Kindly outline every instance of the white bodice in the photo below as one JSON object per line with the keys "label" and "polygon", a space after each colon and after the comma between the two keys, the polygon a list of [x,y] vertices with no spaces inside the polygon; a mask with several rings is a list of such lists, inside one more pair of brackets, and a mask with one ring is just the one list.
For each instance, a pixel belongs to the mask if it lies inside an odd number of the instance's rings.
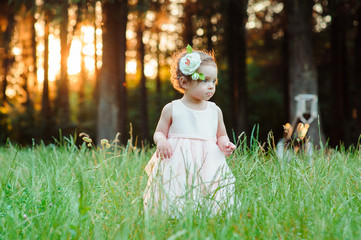
{"label": "white bodice", "polygon": [[215,103],[207,101],[207,107],[203,110],[198,110],[192,109],[188,107],[183,103],[179,100],[172,101],[172,122],[169,130],[168,137],[171,138],[171,137],[188,138],[204,140],[216,141],[216,137],[218,125],[218,118],[217,107]]}

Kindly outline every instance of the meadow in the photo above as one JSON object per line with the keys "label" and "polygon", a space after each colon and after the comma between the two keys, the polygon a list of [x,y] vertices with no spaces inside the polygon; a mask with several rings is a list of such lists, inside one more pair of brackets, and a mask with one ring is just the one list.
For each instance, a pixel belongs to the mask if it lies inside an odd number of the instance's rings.
{"label": "meadow", "polygon": [[53,144],[35,144],[29,147],[19,147],[9,142],[6,146],[0,147],[0,239],[358,239],[361,235],[361,154],[360,147],[330,149],[326,147],[316,150],[311,158],[302,154],[292,154],[289,160],[278,160],[271,148],[266,150],[256,141],[239,140],[238,148],[228,161],[236,178],[236,194],[240,204],[216,216],[205,216],[189,210],[180,219],[172,219],[163,214],[149,215],[144,213],[142,198],[147,179],[144,167],[155,149],[151,147],[134,146],[131,141],[125,146],[119,146],[116,141],[96,147],[87,139],[81,146],[77,145],[75,137],[64,138]]}

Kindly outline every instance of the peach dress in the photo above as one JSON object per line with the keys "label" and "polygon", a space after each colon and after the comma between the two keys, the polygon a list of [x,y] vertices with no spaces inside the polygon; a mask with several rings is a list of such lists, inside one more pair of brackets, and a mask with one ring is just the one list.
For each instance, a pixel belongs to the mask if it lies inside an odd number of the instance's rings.
{"label": "peach dress", "polygon": [[218,125],[218,119],[217,106],[211,102],[207,102],[207,107],[203,110],[198,110],[190,109],[179,100],[172,101],[172,121],[168,135],[168,140],[172,149],[172,158],[161,160],[154,154],[145,169],[149,177],[143,199],[145,209],[158,209],[172,216],[178,216],[183,213],[186,205],[196,209],[200,207],[204,208],[212,214],[215,214],[226,207],[233,205],[235,179],[229,167],[226,162],[225,156],[216,143],[216,136]]}

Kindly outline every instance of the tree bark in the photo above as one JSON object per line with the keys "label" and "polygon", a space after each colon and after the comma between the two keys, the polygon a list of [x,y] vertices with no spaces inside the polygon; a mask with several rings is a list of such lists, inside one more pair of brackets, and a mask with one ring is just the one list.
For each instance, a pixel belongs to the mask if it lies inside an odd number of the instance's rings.
{"label": "tree bark", "polygon": [[33,86],[36,87],[38,83],[37,76],[37,64],[36,47],[36,33],[35,24],[37,20],[36,21],[34,14],[35,16],[35,11],[36,7],[34,5],[34,9],[32,12],[32,24],[31,29],[32,35],[31,35],[32,53],[33,69],[32,73],[33,72],[34,79]]}
{"label": "tree bark", "polygon": [[51,110],[49,94],[49,81],[48,77],[49,65],[49,40],[48,42],[49,34],[49,17],[47,13],[45,13],[44,40],[44,78],[43,83],[42,104],[42,111],[43,127],[43,131],[44,135],[46,138],[50,137],[50,124]]}
{"label": "tree bark", "polygon": [[346,33],[347,30],[345,26],[347,19],[346,9],[343,8],[344,3],[336,3],[335,0],[331,0],[329,3],[331,8],[333,9],[335,13],[332,17],[330,36],[331,40],[332,65],[332,82],[331,86],[332,106],[331,110],[332,112],[332,129],[330,137],[330,144],[334,146],[338,144],[341,139],[345,140],[345,130],[342,126],[346,123],[347,114],[346,112],[347,106],[345,106],[347,103],[347,83],[348,79],[347,68],[347,64]]}
{"label": "tree bark", "polygon": [[[317,73],[313,53],[312,43],[311,39],[312,29],[311,23],[313,2],[312,0],[291,0],[285,2],[287,17],[287,23],[289,55],[289,86],[290,108],[290,118],[292,122],[295,117],[296,111],[296,104],[295,97],[299,94],[313,94],[318,95]],[[311,123],[308,131],[308,135],[315,146],[319,146],[321,138],[323,140],[323,134],[322,127],[318,125],[318,120],[316,119]],[[321,132],[321,136],[319,136],[319,131]]]}
{"label": "tree bark", "polygon": [[212,39],[213,33],[213,24],[211,23],[212,13],[210,9],[207,9],[206,12],[206,28],[207,46],[207,50],[212,51],[214,47]]}
{"label": "tree bark", "polygon": [[356,35],[355,40],[355,65],[354,63],[355,69],[354,89],[353,95],[352,93],[353,97],[354,106],[352,110],[352,118],[354,119],[355,123],[355,130],[356,138],[360,138],[361,136],[361,99],[360,95],[361,83],[361,6],[360,4],[357,11],[357,15],[358,22]]}
{"label": "tree bark", "polygon": [[19,22],[20,24],[19,29],[22,34],[20,34],[19,39],[23,48],[22,55],[22,60],[24,64],[23,72],[22,76],[24,80],[23,85],[24,92],[26,93],[26,99],[25,104],[26,108],[33,108],[31,98],[31,88],[29,88],[29,82],[34,71],[32,71],[34,62],[33,59],[34,52],[36,52],[36,48],[33,48],[33,33],[34,15],[32,10],[25,7],[21,9],[21,13],[20,14],[24,16]]}
{"label": "tree bark", "polygon": [[237,137],[242,131],[247,132],[247,107],[246,103],[247,97],[246,70],[246,46],[245,29],[246,9],[248,1],[244,0],[240,1],[234,0],[230,0],[228,7],[228,54],[230,86],[230,98],[232,111],[232,126]]}
{"label": "tree bark", "polygon": [[69,84],[67,70],[67,61],[69,54],[70,46],[68,46],[68,5],[67,0],[65,4],[64,2],[61,7],[61,14],[60,33],[61,55],[60,79],[59,81],[57,99],[56,103],[57,107],[56,106],[57,112],[57,117],[59,120],[61,126],[68,124],[70,120],[69,97]]}
{"label": "tree bark", "polygon": [[[99,144],[101,139],[113,140],[117,133],[124,134],[126,133],[122,132],[120,117],[126,114],[124,107],[123,109],[125,103],[121,103],[122,98],[121,94],[122,92],[121,88],[125,85],[125,51],[124,52],[125,31],[120,33],[119,26],[123,26],[127,23],[124,20],[126,16],[122,16],[126,11],[127,5],[127,1],[117,2],[119,1],[106,1],[102,2],[103,18],[103,66],[100,74],[99,91],[99,101],[97,121],[97,143]],[[120,62],[124,63],[119,67]],[[120,79],[124,79],[122,83]]]}
{"label": "tree bark", "polygon": [[193,45],[193,30],[192,17],[193,13],[192,6],[193,4],[191,0],[186,0],[185,4],[184,5],[183,24],[184,24],[183,35],[183,42],[186,47],[189,43],[189,45]]}
{"label": "tree bark", "polygon": [[10,44],[15,26],[15,20],[14,15],[12,12],[8,14],[7,21],[7,25],[6,29],[4,33],[3,42],[4,40],[5,59],[3,60],[4,76],[2,86],[2,104],[6,102],[7,102],[7,98],[6,91],[8,83],[8,75],[11,66],[14,61],[14,57],[11,53],[10,46]]}
{"label": "tree bark", "polygon": [[[0,6],[4,9],[4,13],[7,13],[7,26],[5,31],[1,37],[0,44],[3,43],[5,55],[2,64],[4,77],[1,86],[0,106],[7,106],[7,100],[6,91],[8,83],[7,80],[7,76],[10,70],[11,65],[14,60],[14,56],[11,54],[10,47],[10,42],[13,35],[14,28],[15,26],[15,22],[14,15],[11,10],[5,3],[1,3]],[[0,143],[5,143],[7,138],[9,137],[9,133],[7,121],[8,117],[8,113],[0,112]]]}
{"label": "tree bark", "polygon": [[120,93],[119,99],[121,111],[119,111],[119,121],[121,133],[120,141],[125,144],[129,136],[128,132],[127,101],[127,93],[126,70],[126,41],[127,43],[126,34],[127,27],[128,7],[128,0],[123,0],[120,4],[120,20],[118,32],[119,42],[118,41],[119,47],[119,71]]}
{"label": "tree bark", "polygon": [[289,58],[288,47],[288,43],[289,45],[288,38],[288,32],[286,28],[284,31],[284,37],[282,45],[282,73],[283,83],[282,87],[283,95],[283,102],[284,114],[282,119],[284,124],[288,122],[289,122],[290,110],[290,99],[288,87],[289,87],[289,61],[288,56]]}
{"label": "tree bark", "polygon": [[149,140],[149,134],[148,113],[147,108],[148,102],[146,84],[146,77],[144,71],[144,69],[145,47],[142,39],[144,30],[143,17],[139,16],[137,36],[138,40],[138,50],[139,56],[138,60],[140,68],[141,76],[140,86],[141,96],[141,106],[140,104],[141,110],[140,108],[141,114],[141,139],[145,140]]}

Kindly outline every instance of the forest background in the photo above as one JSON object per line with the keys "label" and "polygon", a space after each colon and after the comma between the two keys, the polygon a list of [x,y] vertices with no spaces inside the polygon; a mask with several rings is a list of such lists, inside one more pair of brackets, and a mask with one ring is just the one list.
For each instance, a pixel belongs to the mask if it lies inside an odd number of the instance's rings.
{"label": "forest background", "polygon": [[124,1],[68,0],[12,0],[0,2],[0,143],[4,144],[9,139],[22,145],[31,145],[42,140],[48,143],[59,136],[85,132],[98,141],[103,138],[113,139],[118,131],[121,135],[119,139],[124,144],[131,135],[149,144],[162,108],[166,103],[181,96],[171,86],[169,69],[173,53],[189,44],[195,49],[214,49],[219,70],[217,92],[213,100],[222,108],[229,135],[237,137],[243,130],[248,136],[257,125],[259,141],[265,141],[271,130],[276,139],[281,138],[284,124],[293,120],[295,94],[310,93],[318,95],[320,119],[315,121],[318,130],[332,147],[341,143],[347,146],[357,144],[361,131],[361,1],[357,0],[213,0],[132,0]]}

